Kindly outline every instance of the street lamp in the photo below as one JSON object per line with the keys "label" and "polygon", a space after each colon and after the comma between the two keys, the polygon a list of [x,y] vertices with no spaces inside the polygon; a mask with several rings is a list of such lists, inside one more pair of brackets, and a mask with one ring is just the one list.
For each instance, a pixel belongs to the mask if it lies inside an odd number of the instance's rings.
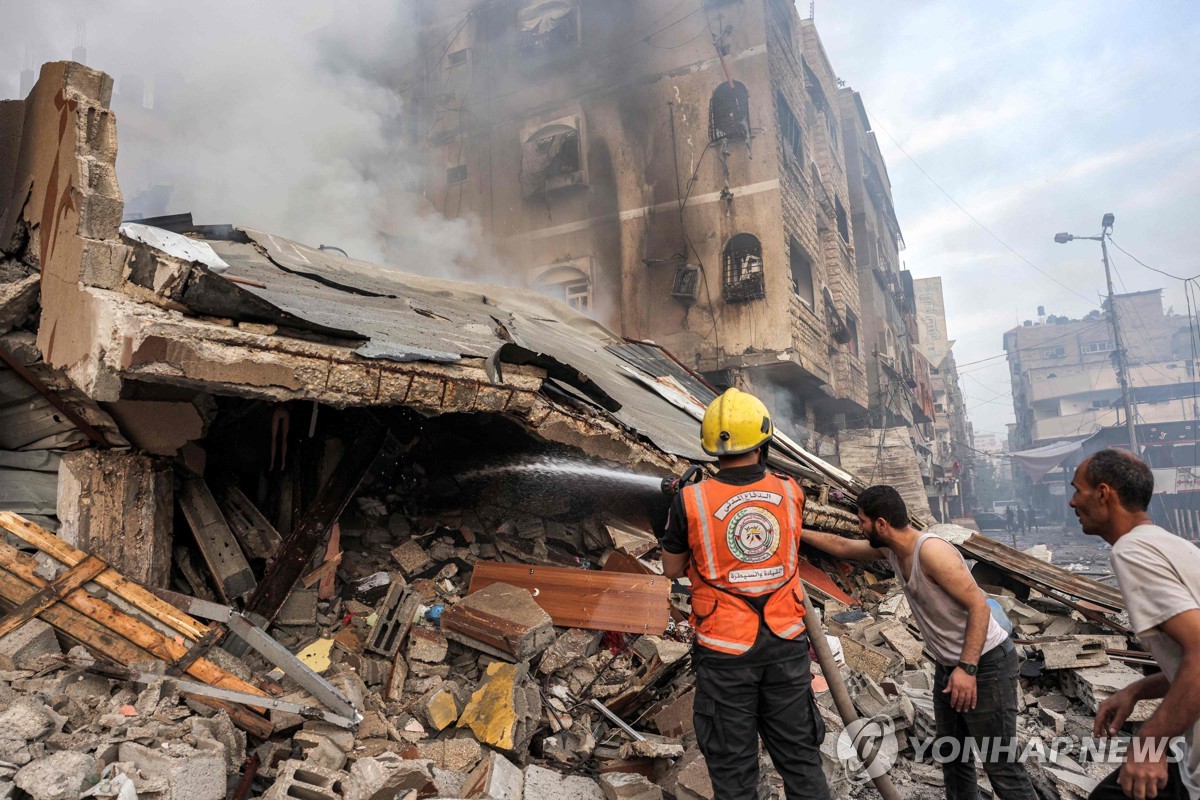
{"label": "street lamp", "polygon": [[1131,450],[1135,455],[1139,455],[1136,437],[1136,424],[1132,394],[1130,387],[1125,351],[1121,344],[1121,338],[1114,297],[1114,290],[1107,248],[1107,241],[1115,221],[1114,213],[1105,213],[1102,219],[1102,232],[1096,236],[1076,236],[1065,232],[1057,233],[1054,238],[1055,242],[1063,244],[1079,239],[1097,241],[1101,243],[1103,261],[1105,269],[1108,292],[1109,314],[1114,340],[1117,376],[1122,390],[1122,397],[1126,415],[1127,431]]}

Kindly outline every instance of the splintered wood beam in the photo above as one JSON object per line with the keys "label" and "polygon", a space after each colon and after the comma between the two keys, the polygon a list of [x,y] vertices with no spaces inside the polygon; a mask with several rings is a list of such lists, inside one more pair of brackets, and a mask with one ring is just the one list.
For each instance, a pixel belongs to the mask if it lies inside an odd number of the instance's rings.
{"label": "splintered wood beam", "polygon": [[11,369],[60,412],[99,448],[113,447],[103,434],[91,425],[86,419],[67,403],[63,399],[56,391],[45,384],[23,364],[0,346],[0,360]]}
{"label": "splintered wood beam", "polygon": [[[81,587],[65,593],[59,602],[45,608],[39,615],[41,619],[98,655],[124,665],[160,660],[170,663],[178,662],[188,655],[188,647],[87,592]],[[50,584],[34,573],[36,562],[7,544],[0,543],[0,600],[11,606],[21,606]],[[206,684],[265,697],[263,691],[227,672],[206,659],[198,658],[187,669],[187,674]],[[249,709],[212,698],[204,698],[206,704],[226,710],[235,724],[254,735],[265,738],[271,734],[271,723]]]}
{"label": "splintered wood beam", "polygon": [[35,593],[0,620],[0,638],[15,630],[43,611],[61,600],[66,594],[91,580],[108,566],[103,560],[90,554],[87,559],[64,573],[52,582]]}
{"label": "splintered wood beam", "polygon": [[[195,641],[204,636],[208,628],[185,613],[157,597],[143,587],[129,580],[110,567],[97,575],[93,580],[98,585],[108,590],[187,639]],[[84,561],[89,554],[72,546],[57,536],[13,512],[0,511],[0,526],[16,537],[68,567],[73,567]]]}
{"label": "splintered wood beam", "polygon": [[388,431],[375,417],[368,415],[358,434],[292,532],[284,542],[270,568],[247,603],[245,613],[259,616],[267,624],[272,622],[295,586],[301,579],[318,548],[324,544],[326,535],[367,477],[372,467],[390,438]]}
{"label": "splintered wood beam", "polygon": [[[85,616],[159,660],[174,663],[185,657],[189,649],[187,645],[159,632],[146,623],[125,613],[106,601],[92,595],[83,587],[67,592],[60,602],[47,608],[40,616],[49,622],[52,614],[60,615],[63,608]],[[11,577],[24,584],[18,591],[5,593],[5,599],[18,606],[49,584],[35,573],[36,562],[9,545],[0,542],[0,567]],[[200,658],[189,668],[188,674],[211,685],[262,695],[262,691],[206,660]]]}
{"label": "splintered wood beam", "polygon": [[480,561],[474,567],[469,592],[474,593],[494,583],[500,582],[529,590],[537,604],[548,613],[556,626],[659,635],[666,629],[670,615],[670,580],[663,576]]}
{"label": "splintered wood beam", "polygon": [[194,535],[204,560],[215,580],[218,593],[225,603],[242,597],[254,590],[256,584],[254,574],[248,562],[205,481],[201,478],[188,478],[182,481],[179,497],[179,503]]}

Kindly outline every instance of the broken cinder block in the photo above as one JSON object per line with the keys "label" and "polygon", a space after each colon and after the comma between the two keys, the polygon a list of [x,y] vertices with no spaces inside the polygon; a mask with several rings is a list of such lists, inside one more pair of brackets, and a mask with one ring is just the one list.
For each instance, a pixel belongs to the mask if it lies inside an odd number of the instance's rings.
{"label": "broken cinder block", "polygon": [[48,655],[58,655],[62,652],[53,628],[42,620],[34,618],[0,639],[0,670],[7,671],[29,669],[34,669],[39,658]]}
{"label": "broken cinder block", "polygon": [[462,787],[461,793],[464,798],[486,800],[524,800],[524,772],[502,755],[493,751],[487,751],[483,759],[467,777]]}
{"label": "broken cinder block", "polygon": [[377,611],[377,619],[365,648],[389,658],[394,657],[411,628],[420,603],[420,597],[403,585],[402,581],[393,581]]}

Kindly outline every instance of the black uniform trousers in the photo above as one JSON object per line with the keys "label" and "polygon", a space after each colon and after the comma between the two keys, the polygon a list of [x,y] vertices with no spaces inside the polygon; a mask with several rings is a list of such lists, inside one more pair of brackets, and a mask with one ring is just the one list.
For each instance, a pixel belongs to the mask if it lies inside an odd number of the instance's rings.
{"label": "black uniform trousers", "polygon": [[718,668],[698,662],[694,718],[699,747],[705,757],[716,800],[751,800],[756,797],[759,772],[759,739],[760,735],[775,767],[783,779],[787,800],[810,798],[826,800],[831,796],[822,769],[819,749],[825,729],[811,690],[810,660],[806,647],[800,657],[780,662],[745,667],[729,666],[726,660]]}

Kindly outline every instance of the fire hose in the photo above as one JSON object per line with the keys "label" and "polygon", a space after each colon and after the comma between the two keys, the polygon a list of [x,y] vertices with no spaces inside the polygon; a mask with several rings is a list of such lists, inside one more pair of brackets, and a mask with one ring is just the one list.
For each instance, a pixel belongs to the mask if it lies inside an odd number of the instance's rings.
{"label": "fire hose", "polygon": [[[851,699],[834,658],[825,634],[824,626],[811,601],[808,592],[803,591],[803,600],[805,611],[805,620],[809,638],[841,719],[847,728],[860,719]],[[901,796],[885,773],[872,778],[873,784],[884,800],[900,800]],[[870,761],[875,756],[875,752],[868,752],[869,743],[866,737],[853,737],[856,749],[865,769],[869,767]]]}

